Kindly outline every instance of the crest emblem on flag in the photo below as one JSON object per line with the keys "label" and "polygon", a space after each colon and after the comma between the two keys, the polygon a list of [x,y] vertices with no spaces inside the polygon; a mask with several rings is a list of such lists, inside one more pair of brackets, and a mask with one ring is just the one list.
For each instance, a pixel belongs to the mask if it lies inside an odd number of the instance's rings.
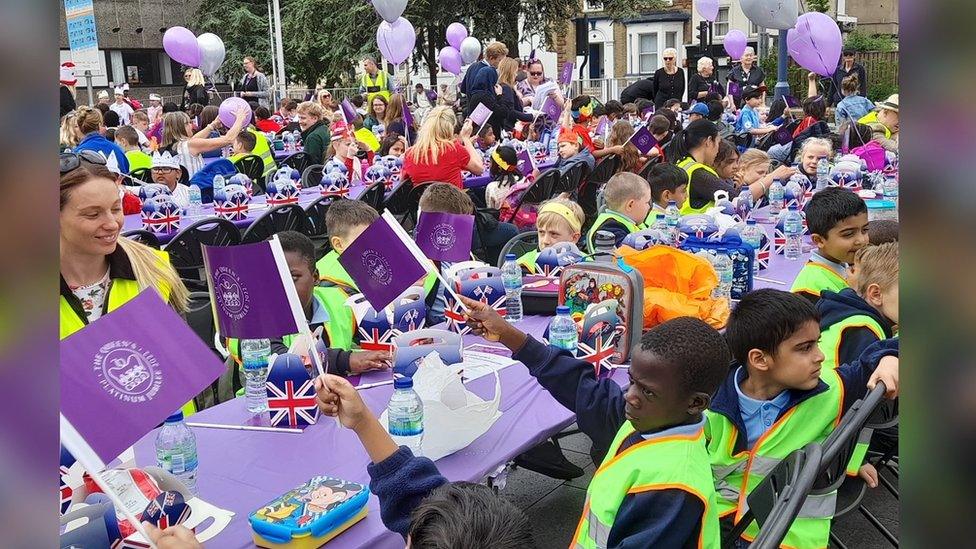
{"label": "crest emblem on flag", "polygon": [[234,270],[225,266],[221,266],[216,269],[213,277],[214,281],[214,291],[217,305],[225,315],[233,319],[240,319],[249,312],[249,293],[248,289]]}
{"label": "crest emblem on flag", "polygon": [[616,351],[616,343],[617,339],[624,329],[624,325],[619,325],[619,320],[616,310],[618,304],[616,300],[610,299],[589,306],[583,316],[581,333],[577,349],[577,357],[593,365],[597,378],[603,373],[610,370],[613,359],[619,356]]}
{"label": "crest emblem on flag", "polygon": [[279,178],[269,183],[267,187],[267,205],[274,206],[297,203],[299,199],[300,188],[289,178]]}
{"label": "crest emblem on flag", "polygon": [[242,186],[234,184],[235,185],[227,185],[224,189],[224,194],[223,199],[219,201],[215,201],[215,213],[220,217],[233,221],[243,220],[247,217],[249,198],[249,192]]}
{"label": "crest emblem on flag", "polygon": [[158,194],[144,201],[142,206],[141,215],[144,229],[154,233],[168,233],[177,231],[180,227],[181,215],[181,209],[169,194]]}
{"label": "crest emblem on flag", "polygon": [[282,426],[297,427],[311,425],[316,423],[319,411],[316,402],[313,381],[298,355],[287,353],[277,356],[271,368],[266,386],[268,401],[268,408],[271,426]]}
{"label": "crest emblem on flag", "polygon": [[336,171],[332,171],[324,174],[320,184],[321,196],[340,196],[344,197],[349,195],[350,189],[350,184],[347,176],[343,173]]}
{"label": "crest emblem on flag", "polygon": [[159,391],[163,382],[163,375],[155,356],[137,343],[127,340],[115,340],[107,343],[100,348],[93,358],[93,371],[99,385],[110,395],[125,402],[147,402],[153,399]]}

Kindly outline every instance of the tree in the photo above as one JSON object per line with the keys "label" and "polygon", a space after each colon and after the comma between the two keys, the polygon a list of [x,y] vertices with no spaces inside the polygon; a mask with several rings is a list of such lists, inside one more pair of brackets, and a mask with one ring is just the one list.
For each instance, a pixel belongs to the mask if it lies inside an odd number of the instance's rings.
{"label": "tree", "polygon": [[219,72],[231,81],[237,81],[243,74],[243,56],[253,56],[262,70],[270,75],[272,63],[270,51],[267,15],[267,4],[265,0],[211,0],[202,4],[196,15],[196,25],[190,28],[198,34],[209,32],[216,34],[223,40],[227,56]]}
{"label": "tree", "polygon": [[282,31],[287,70],[291,79],[303,82],[310,88],[315,88],[321,79],[330,85],[351,84],[355,65],[363,56],[376,52],[375,32],[381,20],[369,3],[343,0],[287,0],[282,7]]}
{"label": "tree", "polygon": [[826,13],[830,10],[831,6],[831,0],[806,0],[806,6],[808,11],[815,12]]}

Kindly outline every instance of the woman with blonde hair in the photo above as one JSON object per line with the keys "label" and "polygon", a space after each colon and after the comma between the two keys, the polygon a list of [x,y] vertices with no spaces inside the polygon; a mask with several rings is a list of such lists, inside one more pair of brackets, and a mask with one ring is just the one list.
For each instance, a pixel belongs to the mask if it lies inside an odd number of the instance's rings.
{"label": "woman with blonde hair", "polygon": [[191,104],[197,103],[206,107],[209,103],[209,99],[203,74],[201,70],[196,68],[187,68],[184,72],[184,78],[186,82],[182,96],[183,98],[181,103],[180,110],[186,110]]}
{"label": "woman with blonde hair", "polygon": [[106,129],[101,111],[99,109],[86,106],[82,106],[77,109],[74,120],[77,131],[82,137],[78,144],[74,148],[74,152],[93,151],[111,162],[110,166],[116,166],[119,174],[128,174],[130,165],[123,149],[112,140],[105,137]]}
{"label": "woman with blonde hair", "polygon": [[62,117],[59,135],[59,140],[62,150],[71,149],[78,145],[84,136],[81,134],[76,121],[76,113],[73,111],[66,114]]}
{"label": "woman with blonde hair", "polygon": [[318,91],[317,96],[317,101],[324,111],[326,111],[331,116],[335,112],[336,108],[330,90],[323,89]]}
{"label": "woman with blonde hair", "polygon": [[245,127],[245,122],[250,116],[251,112],[249,107],[242,107],[235,112],[235,122],[224,135],[216,137],[208,137],[221,123],[218,117],[194,133],[191,119],[186,113],[177,111],[165,114],[163,118],[163,138],[160,149],[168,149],[171,153],[179,156],[181,164],[187,169],[190,178],[204,166],[203,153],[224,147],[232,144],[241,130]]}
{"label": "woman with blonde hair", "polygon": [[167,254],[120,236],[124,221],[121,196],[113,174],[106,168],[104,158],[91,152],[61,153],[60,158],[60,338],[64,338],[119,307],[146,288],[154,288],[177,313],[185,313],[189,293],[177,273],[170,264]]}
{"label": "woman with blonde hair", "polygon": [[454,129],[457,123],[456,116],[449,106],[438,106],[431,110],[419,130],[416,141],[405,153],[401,177],[409,178],[415,187],[430,182],[446,182],[463,189],[462,169],[468,171],[475,175],[481,175],[485,169],[481,155],[474,146],[472,137],[473,133],[472,121],[467,120],[462,127],[459,137],[455,137]]}
{"label": "woman with blonde hair", "polygon": [[496,136],[501,136],[501,129],[512,131],[517,121],[528,122],[533,121],[533,116],[523,111],[522,99],[517,90],[515,81],[518,68],[518,63],[514,58],[506,57],[500,61],[497,69],[499,74],[498,81],[495,87],[496,101],[490,121]]}
{"label": "woman with blonde hair", "polygon": [[397,93],[392,95],[382,121],[385,127],[385,131],[384,135],[389,135],[394,133],[404,136],[408,142],[413,142],[416,137],[416,127],[412,124],[407,124],[403,113],[409,108],[402,94]]}

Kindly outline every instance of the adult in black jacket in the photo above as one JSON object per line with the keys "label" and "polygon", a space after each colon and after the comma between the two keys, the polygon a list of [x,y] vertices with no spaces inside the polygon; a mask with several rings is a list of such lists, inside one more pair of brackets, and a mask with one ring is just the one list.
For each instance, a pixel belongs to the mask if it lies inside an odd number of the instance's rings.
{"label": "adult in black jacket", "polygon": [[666,48],[662,55],[665,65],[654,73],[652,80],[654,87],[654,93],[653,98],[656,111],[662,109],[663,105],[670,99],[682,100],[685,90],[685,75],[683,70],[677,66],[677,50],[673,48]]}
{"label": "adult in black jacket", "polygon": [[640,80],[626,87],[621,93],[620,100],[622,104],[634,103],[639,99],[653,100],[654,96],[654,86],[653,77]]}
{"label": "adult in black jacket", "polygon": [[524,113],[521,98],[515,88],[515,78],[519,64],[515,59],[506,57],[498,65],[498,83],[495,87],[495,107],[489,123],[492,127],[496,137],[500,137],[502,129],[512,131],[517,121],[531,122],[533,118],[532,114]]}
{"label": "adult in black jacket", "polygon": [[842,57],[841,62],[831,79],[832,87],[831,104],[835,106],[843,99],[842,88],[842,83],[843,79],[853,74],[857,74],[860,87],[859,95],[863,97],[867,97],[867,80],[866,71],[862,64],[856,62],[855,56],[855,52],[850,50],[844,50]]}
{"label": "adult in black jacket", "polygon": [[714,93],[720,98],[724,97],[724,87],[717,79],[714,72],[715,68],[712,59],[708,57],[701,57],[697,63],[697,73],[690,76],[688,86],[688,102],[694,100],[700,102],[705,101],[709,94]]}
{"label": "adult in black jacket", "polygon": [[191,105],[196,103],[206,107],[209,103],[209,99],[203,75],[200,69],[190,68],[185,71],[184,75],[186,82],[180,109],[184,111]]}

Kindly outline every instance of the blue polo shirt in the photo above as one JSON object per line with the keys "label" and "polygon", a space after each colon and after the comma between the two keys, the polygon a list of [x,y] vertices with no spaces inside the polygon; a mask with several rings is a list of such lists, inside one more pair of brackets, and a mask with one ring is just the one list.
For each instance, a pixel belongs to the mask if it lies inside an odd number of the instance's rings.
{"label": "blue polo shirt", "polygon": [[751,449],[755,443],[773,424],[789,401],[788,391],[784,391],[771,400],[759,400],[751,398],[743,393],[740,386],[745,377],[744,368],[740,366],[737,370],[735,376],[736,381],[735,386],[742,420],[746,427],[747,443],[747,448]]}
{"label": "blue polo shirt", "polygon": [[736,133],[746,133],[751,130],[760,128],[761,124],[759,116],[757,112],[747,105],[741,110],[739,117],[736,121],[735,126]]}

